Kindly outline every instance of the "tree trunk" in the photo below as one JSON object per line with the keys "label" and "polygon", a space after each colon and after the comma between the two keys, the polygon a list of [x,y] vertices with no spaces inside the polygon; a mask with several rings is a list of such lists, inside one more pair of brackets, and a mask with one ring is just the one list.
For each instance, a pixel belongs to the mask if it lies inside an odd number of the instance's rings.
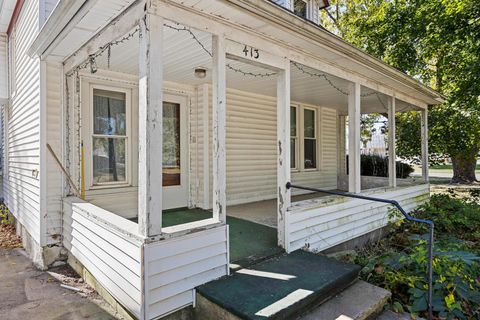
{"label": "tree trunk", "polygon": [[469,153],[453,156],[452,155],[453,174],[452,183],[472,183],[477,181],[475,173],[478,150]]}

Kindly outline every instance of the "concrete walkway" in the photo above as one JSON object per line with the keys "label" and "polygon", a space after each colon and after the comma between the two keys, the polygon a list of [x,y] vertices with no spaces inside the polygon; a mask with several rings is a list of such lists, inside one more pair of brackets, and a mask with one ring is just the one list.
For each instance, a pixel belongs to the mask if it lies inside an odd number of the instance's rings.
{"label": "concrete walkway", "polygon": [[94,292],[90,290],[77,278],[76,290],[65,289],[57,279],[64,277],[60,274],[43,272],[35,269],[25,254],[24,249],[6,249],[0,247],[0,318],[6,320],[26,319],[31,320],[66,320],[89,319],[115,319],[113,310]]}

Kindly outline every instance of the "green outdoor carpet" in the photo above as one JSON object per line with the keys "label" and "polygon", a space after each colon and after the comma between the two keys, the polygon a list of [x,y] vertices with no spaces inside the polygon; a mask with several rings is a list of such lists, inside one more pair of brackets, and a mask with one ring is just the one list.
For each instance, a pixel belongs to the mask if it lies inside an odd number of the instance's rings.
{"label": "green outdoor carpet", "polygon": [[319,304],[347,287],[357,279],[360,267],[356,265],[343,263],[323,256],[298,250],[292,253],[281,255],[262,262],[251,267],[246,272],[261,271],[255,275],[243,273],[246,269],[238,271],[232,275],[197,287],[198,291],[202,296],[242,319],[264,319],[268,318],[281,319],[293,319],[310,306]]}
{"label": "green outdoor carpet", "polygon": [[[257,262],[281,253],[283,250],[277,246],[277,230],[273,228],[242,219],[227,216],[227,223],[229,227],[230,253],[230,262],[245,267],[255,262]],[[163,212],[162,227],[166,227],[207,219],[212,217],[212,212],[200,209],[191,209],[184,208],[180,209],[167,210]],[[131,220],[137,222],[137,218]]]}

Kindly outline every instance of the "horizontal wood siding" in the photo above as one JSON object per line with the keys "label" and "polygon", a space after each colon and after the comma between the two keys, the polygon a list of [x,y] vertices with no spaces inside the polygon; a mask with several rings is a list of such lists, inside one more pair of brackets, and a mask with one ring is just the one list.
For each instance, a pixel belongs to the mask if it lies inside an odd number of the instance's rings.
{"label": "horizontal wood siding", "polygon": [[[276,97],[261,95],[233,89],[227,89],[226,149],[227,167],[227,204],[233,205],[276,198],[277,175],[276,168]],[[333,189],[337,188],[337,115],[335,110],[322,107],[317,107],[319,126],[318,140],[319,156],[319,169],[312,171],[292,171],[292,181],[298,184],[320,188]],[[198,88],[198,104],[192,106],[191,124],[193,137],[192,141],[196,141],[194,148],[195,152],[191,152],[192,160],[191,172],[197,178],[192,180],[193,199],[196,206],[203,207],[203,146],[205,142],[203,135],[203,107],[201,95],[201,88]],[[212,155],[212,123],[211,88],[208,97],[209,107],[209,154]],[[212,164],[210,155],[209,162],[209,197],[212,198]],[[300,193],[296,190],[294,194]]]}
{"label": "horizontal wood siding", "polygon": [[[138,318],[141,314],[142,290],[141,280],[142,276],[142,242],[130,237],[117,228],[113,227],[107,223],[102,222],[102,219],[123,218],[111,216],[112,214],[74,197],[64,199],[63,232],[63,242],[66,249],[70,251],[109,293]],[[123,223],[136,228],[136,224],[124,219]]]}
{"label": "horizontal wood siding", "polygon": [[[47,127],[46,138],[59,159],[62,159],[62,150],[63,146],[62,139],[63,124],[62,111],[62,67],[58,64],[47,63],[45,68],[46,76],[46,115],[47,119],[46,123]],[[61,170],[48,150],[46,154],[47,171],[46,192],[46,215],[45,220],[46,226],[45,233],[45,244],[52,244],[60,241],[62,230],[62,186],[63,186]]]}
{"label": "horizontal wood siding", "polygon": [[39,28],[39,1],[27,0],[23,6],[15,27],[15,64],[12,68],[15,75],[15,81],[11,95],[10,105],[7,112],[7,136],[6,157],[7,165],[3,184],[4,190],[5,203],[18,220],[38,244],[42,244],[40,216],[40,184],[39,180],[40,164],[40,148],[39,144],[40,132],[40,63],[38,58],[30,58],[27,53],[28,49],[35,38]]}
{"label": "horizontal wood siding", "polygon": [[[314,205],[311,201],[306,201],[304,207],[295,206],[288,212],[287,225],[289,248],[289,252],[302,248],[306,248],[313,251],[321,251],[370,232],[385,226],[388,222],[388,211],[391,206],[376,202],[370,202],[358,199],[335,197],[323,200],[323,204]],[[407,212],[429,199],[429,185],[417,185],[384,192],[368,193],[374,197],[397,200]]]}
{"label": "horizontal wood siding", "polygon": [[146,319],[153,319],[172,312],[187,305],[191,305],[194,301],[195,287],[226,275],[228,271],[228,225],[193,233],[177,238],[146,244],[144,249],[145,265],[145,281]]}
{"label": "horizontal wood siding", "polygon": [[8,68],[7,59],[7,38],[6,34],[0,34],[0,99],[8,99],[8,81],[7,72]]}

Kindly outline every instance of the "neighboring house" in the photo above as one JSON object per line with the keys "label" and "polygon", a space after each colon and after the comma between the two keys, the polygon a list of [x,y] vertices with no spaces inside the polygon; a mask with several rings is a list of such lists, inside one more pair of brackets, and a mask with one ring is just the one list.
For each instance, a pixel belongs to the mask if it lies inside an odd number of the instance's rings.
{"label": "neighboring house", "polygon": [[[389,141],[394,141],[394,110],[419,110],[422,114],[423,161],[427,160],[427,106],[441,103],[441,95],[339,39],[318,26],[318,3],[314,0],[297,1],[221,0],[66,0],[57,2],[45,0],[3,0],[0,15],[0,99],[4,104],[4,173],[3,190],[6,204],[17,220],[25,247],[37,265],[45,268],[68,255],[71,265],[81,265],[134,316],[144,319],[157,318],[194,303],[195,287],[228,274],[232,258],[226,217],[231,215],[277,228],[277,244],[288,253],[301,248],[320,252],[370,233],[386,225],[388,206],[310,194],[286,188],[287,182],[312,187],[361,193],[369,187],[360,183],[360,113],[389,113]],[[403,185],[396,179],[393,165],[385,187],[367,191],[380,197],[396,199],[409,210],[427,199],[429,191],[427,167],[423,173],[424,181],[417,185]],[[349,164],[345,163],[346,117],[348,121]],[[208,217],[194,214],[185,208],[212,210]],[[395,159],[395,145],[389,147],[390,159]]]}

